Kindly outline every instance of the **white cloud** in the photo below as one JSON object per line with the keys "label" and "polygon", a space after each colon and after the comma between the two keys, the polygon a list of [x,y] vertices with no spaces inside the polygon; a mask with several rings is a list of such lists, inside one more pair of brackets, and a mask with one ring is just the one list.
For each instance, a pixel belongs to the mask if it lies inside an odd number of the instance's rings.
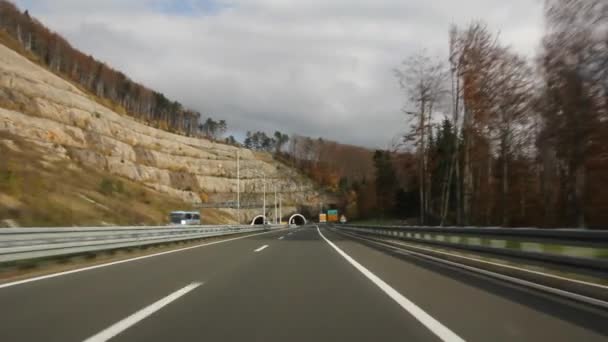
{"label": "white cloud", "polygon": [[424,1],[390,0],[313,0],[303,1],[257,0],[178,1],[164,0],[125,1],[39,0],[18,0],[18,4],[65,37],[77,47],[123,71],[134,79],[158,90],[192,108],[220,119],[226,119],[233,130],[276,130],[335,139],[345,142],[383,148],[395,134],[406,129],[400,110],[403,100],[391,71],[403,58],[417,49],[424,48],[441,53],[446,50],[448,26],[452,23],[464,25],[477,18],[485,19],[491,28],[501,32],[502,41],[531,56],[539,40],[542,21],[540,0],[503,0],[428,0]]}

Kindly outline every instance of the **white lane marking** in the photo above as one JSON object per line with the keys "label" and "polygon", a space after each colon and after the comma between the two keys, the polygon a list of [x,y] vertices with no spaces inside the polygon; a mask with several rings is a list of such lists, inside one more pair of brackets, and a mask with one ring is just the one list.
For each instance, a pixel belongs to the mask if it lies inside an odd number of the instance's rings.
{"label": "white lane marking", "polygon": [[258,235],[269,234],[277,231],[271,231],[269,232],[264,232],[233,238],[187,247],[143,256],[111,262],[98,265],[90,266],[67,271],[60,272],[36,277],[21,280],[2,284],[0,284],[0,289],[32,282],[56,277],[105,267],[125,263],[157,256],[179,252],[202,247],[223,243],[246,238]]}
{"label": "white lane marking", "polygon": [[268,246],[269,245],[264,245],[260,247],[257,249],[253,251],[255,252],[259,252],[267,248]]}
{"label": "white lane marking", "polygon": [[318,226],[317,225],[317,230],[320,236],[333,248],[352,265],[376,285],[384,292],[425,326],[443,341],[458,342],[464,342],[464,340],[453,332],[448,328],[424,311],[385,282],[347,254],[322,234]]}
{"label": "white lane marking", "polygon": [[[589,286],[596,287],[603,289],[608,289],[608,286],[589,282],[581,280],[563,277],[558,275],[522,268],[515,266],[493,262],[471,257],[451,253],[439,250],[435,250],[402,242],[393,241],[393,243],[412,248],[425,251],[438,253],[441,254],[460,258],[497,266],[513,269],[543,276],[581,284]],[[351,237],[373,242],[389,247],[395,248],[395,247],[381,242],[356,236],[351,233],[350,234],[342,232],[344,234],[351,236]],[[409,253],[416,253],[411,251],[406,251]]]}
{"label": "white lane marking", "polygon": [[284,236],[282,236],[277,239],[281,240],[284,239]]}
{"label": "white lane marking", "polygon": [[[508,281],[520,285],[541,290],[547,292],[599,306],[604,308],[608,307],[608,302],[598,299],[563,290],[521,279],[486,270],[479,268],[458,263],[406,249],[408,247],[423,249],[425,248],[422,248],[405,244],[403,248],[399,248],[388,244],[377,241],[356,236],[352,234],[341,232],[341,233],[356,239],[366,241],[409,255],[433,261],[434,262],[448,265],[473,272],[483,274],[491,277]],[[449,255],[458,256],[450,253],[444,253]],[[472,260],[479,260],[472,258],[468,258]],[[571,280],[568,278],[562,278],[566,280]],[[494,264],[500,266],[503,264]],[[591,285],[595,284],[589,283]]]}
{"label": "white lane marking", "polygon": [[174,292],[129,316],[114,324],[93,336],[88,338],[83,342],[102,342],[107,341],[159,310],[165,306],[181,297],[203,284],[199,282],[195,282],[190,284],[183,288]]}

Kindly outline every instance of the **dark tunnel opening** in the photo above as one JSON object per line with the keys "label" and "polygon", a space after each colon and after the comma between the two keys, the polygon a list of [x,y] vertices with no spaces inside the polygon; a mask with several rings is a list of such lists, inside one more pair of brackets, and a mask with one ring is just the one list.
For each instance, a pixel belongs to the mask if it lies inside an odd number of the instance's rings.
{"label": "dark tunnel opening", "polygon": [[299,226],[302,225],[306,224],[306,220],[303,215],[298,214],[294,214],[290,219],[289,224],[294,224]]}

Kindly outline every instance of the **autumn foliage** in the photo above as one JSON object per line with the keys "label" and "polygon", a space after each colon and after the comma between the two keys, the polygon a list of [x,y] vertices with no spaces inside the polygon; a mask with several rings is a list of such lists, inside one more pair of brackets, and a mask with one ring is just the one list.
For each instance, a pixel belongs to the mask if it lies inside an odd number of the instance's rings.
{"label": "autumn foliage", "polygon": [[197,131],[201,113],[184,108],[179,102],[170,100],[160,93],[150,89],[132,80],[122,73],[72,47],[63,37],[45,27],[42,23],[29,15],[28,11],[22,12],[14,5],[8,1],[0,0],[0,30],[9,35],[12,40],[8,45],[29,56],[34,56],[37,62],[44,65],[52,71],[70,80],[94,94],[107,105],[112,106],[118,105],[125,113],[163,129],[192,136]]}
{"label": "autumn foliage", "polygon": [[530,60],[500,42],[499,36],[479,20],[465,27],[453,27],[449,33],[449,55],[444,57],[443,68],[431,58],[410,57],[397,72],[407,103],[405,113],[412,121],[404,146],[416,158],[407,191],[417,190],[419,207],[418,221],[423,224],[441,224],[564,227],[605,227],[608,222],[608,177],[608,87],[606,81],[608,73],[608,4],[602,0],[545,0],[545,34],[536,59]]}

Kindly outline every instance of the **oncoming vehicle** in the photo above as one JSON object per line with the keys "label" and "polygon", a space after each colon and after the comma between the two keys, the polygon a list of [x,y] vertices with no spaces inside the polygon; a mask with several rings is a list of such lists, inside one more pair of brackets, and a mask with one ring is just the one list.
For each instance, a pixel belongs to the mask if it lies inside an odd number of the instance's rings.
{"label": "oncoming vehicle", "polygon": [[170,224],[175,225],[200,225],[201,221],[200,220],[200,216],[199,212],[193,211],[174,211],[169,214]]}

